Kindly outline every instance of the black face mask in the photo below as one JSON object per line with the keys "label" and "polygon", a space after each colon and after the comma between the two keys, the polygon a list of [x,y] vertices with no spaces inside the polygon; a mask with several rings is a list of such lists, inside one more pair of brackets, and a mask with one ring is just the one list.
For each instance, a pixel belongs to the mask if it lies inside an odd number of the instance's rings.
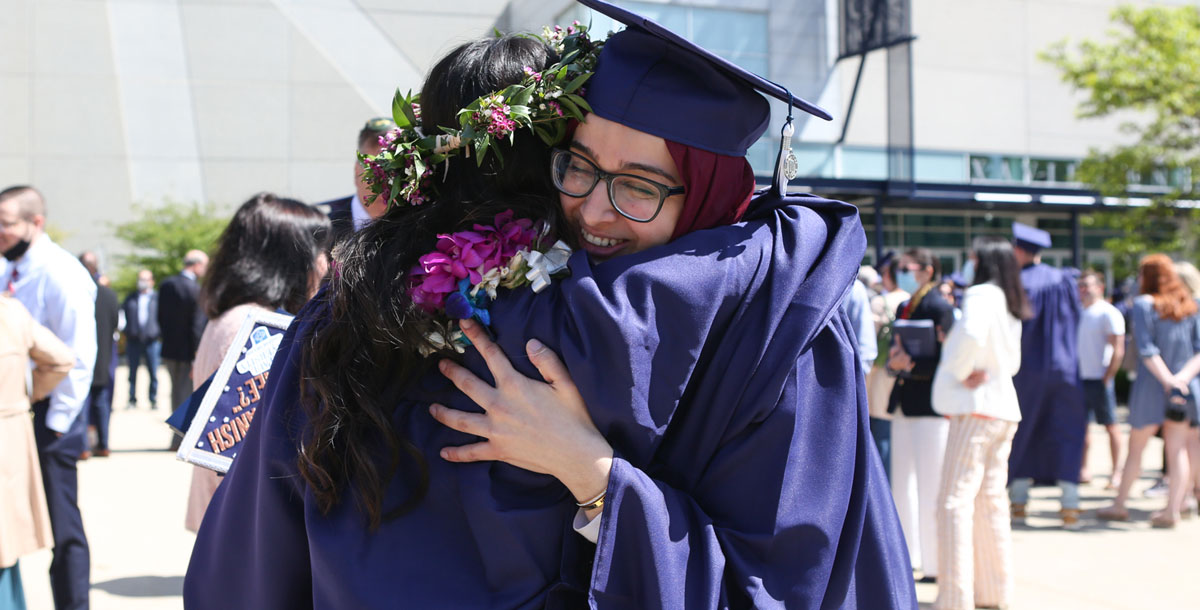
{"label": "black face mask", "polygon": [[17,261],[25,254],[31,245],[31,240],[23,238],[17,242],[14,246],[3,252],[3,256],[9,261]]}

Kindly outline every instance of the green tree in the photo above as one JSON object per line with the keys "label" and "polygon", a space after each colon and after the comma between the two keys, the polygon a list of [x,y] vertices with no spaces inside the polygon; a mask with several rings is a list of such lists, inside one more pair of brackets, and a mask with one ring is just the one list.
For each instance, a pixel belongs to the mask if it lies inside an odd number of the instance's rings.
{"label": "green tree", "polygon": [[1104,243],[1114,253],[1114,270],[1119,274],[1132,273],[1141,255],[1162,250],[1195,259],[1197,245],[1192,226],[1200,217],[1192,210],[1183,210],[1174,205],[1181,197],[1193,197],[1191,181],[1200,167],[1200,62],[1200,8],[1193,6],[1139,8],[1121,5],[1111,13],[1115,25],[1104,42],[1082,41],[1072,51],[1065,40],[1052,45],[1041,57],[1061,70],[1064,82],[1086,95],[1076,113],[1080,118],[1125,117],[1121,127],[1129,142],[1103,150],[1093,148],[1082,162],[1076,176],[1107,196],[1127,196],[1132,184],[1144,184],[1152,176],[1168,188],[1151,196],[1151,205],[1094,214],[1086,222],[1093,226],[1117,230],[1122,234]]}
{"label": "green tree", "polygon": [[152,271],[157,282],[181,270],[183,256],[188,250],[197,249],[211,253],[220,234],[228,223],[228,218],[217,212],[214,206],[190,205],[170,202],[160,207],[133,206],[137,220],[116,225],[113,230],[116,236],[131,246],[131,253],[120,257],[116,275],[113,280],[113,287],[122,297],[135,288],[137,271],[145,269]]}

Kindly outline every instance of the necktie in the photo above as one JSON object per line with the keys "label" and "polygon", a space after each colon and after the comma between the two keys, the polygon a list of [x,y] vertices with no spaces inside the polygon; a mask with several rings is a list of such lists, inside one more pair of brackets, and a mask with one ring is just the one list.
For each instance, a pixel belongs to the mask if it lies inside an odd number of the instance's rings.
{"label": "necktie", "polygon": [[11,276],[9,279],[6,290],[10,295],[15,294],[15,284],[19,277],[19,273],[14,263],[14,265]]}

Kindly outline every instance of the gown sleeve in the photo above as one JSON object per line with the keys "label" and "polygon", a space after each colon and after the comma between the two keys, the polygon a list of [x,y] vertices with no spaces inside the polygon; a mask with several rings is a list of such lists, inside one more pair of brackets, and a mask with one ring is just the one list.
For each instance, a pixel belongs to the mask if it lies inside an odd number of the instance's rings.
{"label": "gown sleeve", "polygon": [[[856,553],[862,538],[866,468],[865,400],[850,322],[838,306],[857,270],[831,261],[831,252],[847,253],[853,247],[811,210],[800,207],[781,211],[774,221],[738,229],[745,232],[723,245],[701,231],[672,242],[669,253],[650,259],[632,255],[593,266],[573,259],[572,276],[548,298],[516,298],[493,312],[493,327],[516,368],[532,378],[537,375],[504,325],[515,309],[524,313],[523,333],[541,340],[562,356],[598,428],[616,452],[591,571],[590,602],[596,608],[816,607],[847,592],[855,561],[838,562],[839,555]],[[857,265],[862,250],[847,258]]]}
{"label": "gown sleeve", "polygon": [[312,574],[305,521],[304,484],[295,467],[294,423],[284,416],[296,410],[286,408],[286,400],[298,405],[298,345],[293,339],[302,324],[303,311],[285,333],[270,374],[272,392],[268,403],[260,406],[240,452],[212,499],[197,536],[184,583],[184,607],[190,610],[237,608],[284,609],[310,608],[313,603]]}
{"label": "gown sleeve", "polygon": [[[811,347],[790,367],[778,401],[750,417],[731,422],[714,448],[703,451],[692,460],[696,475],[682,474],[685,464],[639,468],[619,454],[615,457],[595,555],[590,597],[594,608],[810,608],[843,605],[854,561],[839,563],[839,555],[853,555],[862,541],[863,479],[854,472],[866,466],[858,433],[859,413],[854,407],[853,373],[861,370],[854,358],[848,320],[842,315],[816,338]],[[818,378],[850,381],[836,390],[814,381]]]}

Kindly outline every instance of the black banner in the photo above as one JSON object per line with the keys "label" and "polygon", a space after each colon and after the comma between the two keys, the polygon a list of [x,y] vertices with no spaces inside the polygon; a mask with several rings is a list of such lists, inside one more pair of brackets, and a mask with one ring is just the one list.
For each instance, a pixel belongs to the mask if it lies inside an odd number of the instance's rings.
{"label": "black banner", "polygon": [[913,38],[911,31],[911,0],[840,0],[840,55],[839,59],[864,54],[872,50],[889,47]]}

